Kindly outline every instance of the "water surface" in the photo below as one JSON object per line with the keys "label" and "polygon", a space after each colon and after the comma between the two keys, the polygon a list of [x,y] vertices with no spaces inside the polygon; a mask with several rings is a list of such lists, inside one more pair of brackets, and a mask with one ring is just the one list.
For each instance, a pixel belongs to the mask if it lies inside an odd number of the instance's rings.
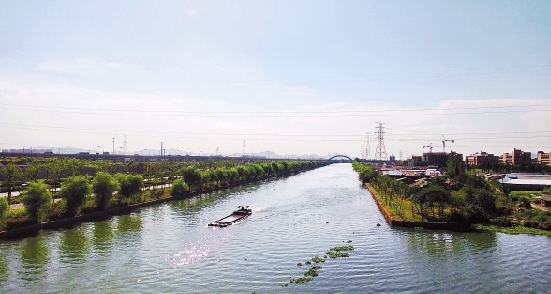
{"label": "water surface", "polygon": [[[114,217],[105,221],[84,223],[69,229],[41,232],[35,237],[0,242],[0,293],[66,293],[70,292],[141,293],[171,292],[178,293],[291,293],[550,293],[551,289],[548,273],[551,268],[551,239],[543,236],[509,235],[497,233],[457,233],[442,231],[420,231],[388,227],[368,191],[362,187],[349,164],[335,164],[295,176],[239,189],[208,194],[198,198],[161,204],[127,215]],[[344,245],[349,239],[355,249],[348,258],[330,259],[321,264],[320,275],[308,283],[280,287],[292,277],[299,277],[309,268],[296,266],[317,255],[321,256],[331,247]],[[249,205],[254,213],[241,223],[222,229],[207,227],[208,223],[227,215],[241,205]]]}

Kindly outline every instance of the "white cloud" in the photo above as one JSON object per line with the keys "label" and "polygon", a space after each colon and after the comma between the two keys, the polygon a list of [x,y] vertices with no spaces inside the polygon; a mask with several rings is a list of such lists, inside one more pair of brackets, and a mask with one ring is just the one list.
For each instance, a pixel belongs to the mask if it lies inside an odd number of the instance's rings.
{"label": "white cloud", "polygon": [[43,62],[39,64],[34,69],[41,72],[64,73],[72,73],[84,71],[88,71],[99,72],[107,70],[119,70],[123,67],[120,63],[108,62],[103,62],[95,61],[89,58],[74,58],[74,59],[63,61],[49,61]]}
{"label": "white cloud", "polygon": [[[531,151],[550,149],[549,141],[541,137],[551,124],[546,112],[538,111],[538,107],[515,107],[530,105],[550,105],[548,100],[456,100],[442,101],[433,108],[406,108],[390,102],[329,101],[324,103],[290,104],[285,107],[275,108],[259,103],[236,102],[228,99],[207,99],[192,95],[159,94],[90,89],[65,85],[24,83],[12,80],[0,80],[0,121],[2,125],[0,137],[10,139],[6,144],[56,146],[72,146],[86,148],[109,144],[113,136],[119,143],[126,134],[129,151],[155,147],[160,141],[171,148],[189,152],[213,152],[217,146],[222,153],[241,152],[243,140],[247,141],[247,152],[270,150],[280,154],[328,154],[337,152],[359,157],[367,132],[371,137],[371,155],[375,152],[376,145],[374,131],[377,122],[385,123],[385,142],[387,153],[397,155],[401,149],[406,156],[423,153],[422,146],[432,143],[436,151],[440,151],[442,136],[456,141],[447,145],[447,150],[454,150],[467,154],[482,150],[499,154],[519,147]],[[279,93],[288,91],[289,87],[277,85],[273,98]],[[523,137],[522,130],[536,132],[533,139]],[[490,107],[479,111],[477,107]]]}

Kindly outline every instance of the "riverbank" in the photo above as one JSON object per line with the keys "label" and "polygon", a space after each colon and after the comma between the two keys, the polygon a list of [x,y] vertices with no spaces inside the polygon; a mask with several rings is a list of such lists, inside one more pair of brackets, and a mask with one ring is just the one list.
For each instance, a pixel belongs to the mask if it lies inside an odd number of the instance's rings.
{"label": "riverbank", "polygon": [[401,216],[393,213],[392,214],[391,210],[380,198],[377,191],[369,184],[365,182],[365,187],[369,190],[379,209],[383,215],[387,223],[392,226],[396,226],[412,228],[419,228],[428,229],[443,230],[464,231],[469,229],[469,226],[462,224],[447,222],[414,221],[408,220]]}
{"label": "riverbank", "polygon": [[[348,164],[334,164],[292,177],[282,178],[191,198],[142,208],[134,212],[94,222],[85,222],[59,230],[41,230],[35,236],[12,240],[0,239],[0,293],[70,293],[80,289],[92,289],[96,292],[109,293],[121,291],[140,293],[149,292],[180,293],[184,284],[186,293],[283,293],[361,293],[408,293],[419,289],[432,293],[473,293],[514,292],[547,293],[551,283],[545,278],[551,265],[548,237],[491,233],[456,233],[449,231],[415,230],[376,224],[383,221],[379,209]],[[242,204],[250,205],[254,213],[241,223],[223,229],[209,228],[208,223],[227,214]],[[312,257],[328,258],[312,282],[281,287],[281,283],[302,277],[315,264]],[[333,259],[327,254],[328,248],[354,245],[349,257]]]}
{"label": "riverbank", "polygon": [[497,232],[514,235],[524,234],[527,235],[539,235],[551,237],[551,231],[528,227],[521,225],[503,226],[499,226],[491,224],[473,224],[475,225],[446,222],[431,222],[429,221],[423,222],[407,220],[400,216],[391,212],[391,210],[380,198],[376,190],[367,183],[364,185],[370,192],[384,218],[389,225],[410,228],[419,228],[437,230],[448,230],[464,232]]}
{"label": "riverbank", "polygon": [[[247,185],[273,180],[276,180],[282,177],[267,177],[256,180],[254,180],[207,189],[199,191],[190,192],[180,196],[172,196],[125,206],[116,206],[103,210],[99,210],[73,217],[62,218],[45,222],[17,227],[0,232],[0,239],[5,238],[20,238],[34,235],[41,230],[54,230],[69,227],[82,222],[90,222],[104,220],[113,216],[128,214],[143,207],[147,207],[167,202],[187,199],[214,192],[221,191]],[[301,173],[290,175],[293,176]]]}

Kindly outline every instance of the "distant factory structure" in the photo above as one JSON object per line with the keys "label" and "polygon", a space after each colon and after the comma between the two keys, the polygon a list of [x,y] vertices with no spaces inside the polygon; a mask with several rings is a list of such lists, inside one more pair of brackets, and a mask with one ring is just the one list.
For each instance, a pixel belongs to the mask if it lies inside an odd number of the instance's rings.
{"label": "distant factory structure", "polygon": [[551,186],[551,175],[532,174],[526,173],[510,173],[512,174],[507,174],[502,178],[497,181],[504,185],[509,186],[513,190],[540,190]]}
{"label": "distant factory structure", "polygon": [[32,147],[30,148],[10,149],[2,149],[1,152],[4,153],[15,153],[30,154],[47,153],[45,154],[52,153],[53,153],[53,149],[33,149]]}
{"label": "distant factory structure", "polygon": [[421,156],[414,156],[410,159],[406,160],[407,166],[435,166],[438,168],[447,167],[447,162],[450,156],[457,159],[459,161],[463,161],[463,154],[452,151],[449,153],[441,152],[429,152],[425,153]]}

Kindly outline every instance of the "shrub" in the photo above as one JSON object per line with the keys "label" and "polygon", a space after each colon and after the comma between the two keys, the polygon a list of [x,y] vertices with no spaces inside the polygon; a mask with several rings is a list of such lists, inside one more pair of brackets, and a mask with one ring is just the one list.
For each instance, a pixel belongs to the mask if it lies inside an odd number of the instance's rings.
{"label": "shrub", "polygon": [[95,203],[96,207],[100,209],[104,209],[108,207],[111,199],[114,192],[120,189],[119,182],[109,174],[103,172],[99,172],[94,179],[92,186],[93,191],[95,195]]}
{"label": "shrub", "polygon": [[121,203],[131,204],[131,203],[136,201],[136,196],[140,194],[141,190],[143,187],[143,179],[141,175],[131,175],[119,174],[116,176],[120,185],[120,189],[119,193],[122,198]]}
{"label": "shrub", "polygon": [[26,211],[30,220],[34,222],[41,222],[46,211],[50,209],[52,201],[52,194],[48,191],[49,187],[48,185],[40,181],[41,182],[34,182],[30,183],[27,189],[23,194],[22,201]]}
{"label": "shrub", "polygon": [[525,197],[521,197],[520,200],[520,206],[528,209],[532,208],[529,200]]}
{"label": "shrub", "polygon": [[201,187],[201,172],[193,167],[187,167],[182,170],[182,175],[185,181],[188,184],[189,188],[190,193],[192,188],[193,187],[199,190]]}
{"label": "shrub", "polygon": [[65,201],[55,201],[51,206],[50,211],[49,209],[48,219],[50,220],[54,220],[59,219],[62,215],[63,211],[65,211]]}
{"label": "shrub", "polygon": [[65,211],[68,215],[75,216],[83,205],[86,203],[86,197],[91,194],[92,190],[91,185],[87,177],[83,176],[75,176],[73,177],[69,177],[62,185],[60,192],[62,198],[66,199]]}
{"label": "shrub", "polygon": [[183,179],[177,179],[173,182],[172,186],[171,195],[174,196],[180,196],[184,194],[188,191],[189,187],[186,184]]}
{"label": "shrub", "polygon": [[25,216],[27,213],[26,209],[23,207],[24,208],[14,209],[9,209],[9,211],[7,213],[7,219],[18,219]]}
{"label": "shrub", "polygon": [[[151,194],[152,195],[154,199],[159,199],[163,198],[164,193],[164,189],[154,189]],[[143,201],[148,201],[148,199],[142,196]]]}
{"label": "shrub", "polygon": [[0,197],[0,230],[2,229],[7,215],[10,208],[6,197]]}

